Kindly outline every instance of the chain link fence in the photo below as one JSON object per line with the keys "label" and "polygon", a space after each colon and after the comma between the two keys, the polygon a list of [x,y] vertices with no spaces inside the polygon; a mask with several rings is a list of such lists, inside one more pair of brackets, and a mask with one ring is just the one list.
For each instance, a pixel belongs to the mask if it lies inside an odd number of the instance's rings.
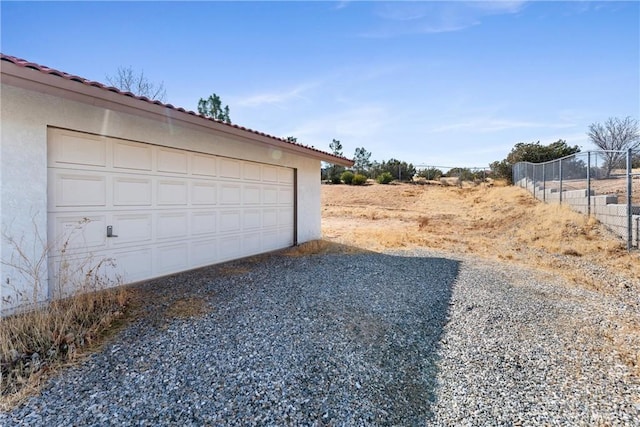
{"label": "chain link fence", "polygon": [[633,164],[638,165],[640,152],[627,151],[593,151],[583,152],[552,161],[541,163],[518,162],[513,167],[513,184],[527,189],[538,199],[548,203],[567,204],[575,210],[594,217],[627,242],[627,249],[638,248],[640,243],[640,169],[632,169]]}
{"label": "chain link fence", "polygon": [[416,164],[416,173],[413,178],[414,183],[423,183],[423,181],[437,181],[444,185],[455,185],[460,186],[465,182],[478,183],[485,182],[491,173],[490,169],[482,167],[462,167],[442,166],[423,164]]}

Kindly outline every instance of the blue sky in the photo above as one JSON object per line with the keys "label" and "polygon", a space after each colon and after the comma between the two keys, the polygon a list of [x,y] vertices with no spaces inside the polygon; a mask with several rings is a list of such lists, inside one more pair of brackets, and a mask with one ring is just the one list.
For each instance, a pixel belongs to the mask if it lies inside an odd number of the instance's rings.
{"label": "blue sky", "polygon": [[422,165],[481,167],[505,157],[516,142],[552,142],[561,138],[586,150],[592,148],[586,136],[588,125],[611,116],[640,118],[640,2],[535,1],[461,2],[320,2],[1,2],[1,49],[4,53],[104,83],[121,65],[144,71],[151,81],[164,82],[168,103],[196,111],[198,99],[216,92],[230,108],[233,123],[277,136],[296,136],[301,143],[327,151],[333,137],[342,141],[345,155],[351,157],[356,147],[365,147],[377,161],[395,158]]}

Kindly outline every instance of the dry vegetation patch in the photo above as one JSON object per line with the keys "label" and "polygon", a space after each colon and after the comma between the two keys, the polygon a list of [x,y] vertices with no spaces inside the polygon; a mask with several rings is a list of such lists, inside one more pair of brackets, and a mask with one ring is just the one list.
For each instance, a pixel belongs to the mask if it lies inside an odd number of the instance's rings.
{"label": "dry vegetation patch", "polygon": [[171,303],[165,310],[165,315],[170,318],[179,318],[183,319],[196,317],[200,317],[210,311],[207,303],[203,298],[189,297],[181,298],[171,302]]}
{"label": "dry vegetation patch", "polygon": [[466,188],[421,186],[407,184],[394,186],[375,185],[356,188],[348,186],[322,186],[323,234],[328,240],[369,250],[422,247],[476,255],[492,259],[506,259],[559,274],[592,289],[607,292],[617,292],[615,286],[602,280],[591,280],[579,272],[556,268],[559,262],[558,256],[566,255],[571,256],[565,262],[578,258],[592,265],[596,265],[616,276],[622,276],[638,283],[640,279],[640,261],[637,252],[627,253],[624,243],[596,220],[572,211],[566,206],[545,204],[536,200],[524,190],[516,187],[480,186]]}
{"label": "dry vegetation patch", "polygon": [[92,353],[124,326],[132,301],[132,291],[124,286],[113,289],[101,290],[54,301],[36,310],[17,314],[0,319],[0,410],[8,410],[38,390],[43,381],[62,367],[75,363],[86,355]]}

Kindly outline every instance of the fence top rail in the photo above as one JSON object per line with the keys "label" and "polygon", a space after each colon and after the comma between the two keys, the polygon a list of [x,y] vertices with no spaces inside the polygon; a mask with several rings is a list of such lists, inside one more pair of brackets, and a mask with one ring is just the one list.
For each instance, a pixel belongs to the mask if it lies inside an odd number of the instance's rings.
{"label": "fence top rail", "polygon": [[[615,153],[622,154],[627,152],[627,150],[590,150],[588,151],[580,152],[568,155],[561,158],[556,159],[544,162],[528,162],[526,161],[516,162],[515,165],[520,164],[538,165],[542,165],[559,162],[560,161],[571,158],[574,158],[581,155],[586,155],[592,153],[598,154],[607,153]],[[636,152],[632,150],[632,154]]]}

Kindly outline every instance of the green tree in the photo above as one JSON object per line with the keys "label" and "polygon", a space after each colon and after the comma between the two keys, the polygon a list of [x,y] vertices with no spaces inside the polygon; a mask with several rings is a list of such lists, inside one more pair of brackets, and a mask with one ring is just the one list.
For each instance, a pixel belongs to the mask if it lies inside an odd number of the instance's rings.
{"label": "green tree", "polygon": [[383,172],[382,170],[381,163],[378,163],[380,162],[374,160],[371,164],[368,171],[369,177],[375,179]]}
{"label": "green tree", "polygon": [[603,124],[599,123],[594,123],[589,126],[589,130],[587,134],[592,143],[601,150],[606,150],[603,154],[606,160],[606,178],[610,176],[612,170],[617,167],[624,167],[623,161],[626,157],[626,151],[629,149],[634,150],[640,147],[640,133],[637,119],[627,117],[623,119],[617,118],[609,118]]}
{"label": "green tree", "polygon": [[540,163],[558,159],[567,156],[580,152],[579,146],[568,146],[565,140],[560,139],[548,145],[542,145],[539,141],[534,143],[517,143],[505,159],[491,163],[490,168],[495,178],[502,178],[512,182],[512,168],[515,163],[522,162]]}
{"label": "green tree", "polygon": [[354,177],[354,173],[348,170],[346,171],[344,171],[341,175],[341,181],[348,185],[351,185]]}
{"label": "green tree", "polygon": [[331,143],[330,142],[329,147],[333,155],[339,156],[343,156],[343,147],[340,141],[340,140],[333,139]]}
{"label": "green tree", "polygon": [[106,78],[107,82],[118,89],[125,92],[130,92],[138,96],[143,96],[151,100],[157,100],[162,102],[166,102],[166,91],[164,87],[164,83],[156,84],[149,81],[144,74],[144,71],[138,72],[133,70],[131,66],[127,67],[119,67],[117,70],[115,75],[111,76],[107,75]]}
{"label": "green tree", "polygon": [[370,157],[371,159],[371,152],[368,151],[363,147],[355,149],[354,158],[354,168],[356,172],[362,174],[367,171],[371,164]]}
{"label": "green tree", "polygon": [[443,174],[442,170],[432,167],[424,169],[418,171],[418,176],[422,177],[428,180],[437,180],[443,176]]}
{"label": "green tree", "polygon": [[292,136],[287,136],[286,139],[287,142],[296,143],[297,143],[297,138]]}
{"label": "green tree", "polygon": [[468,168],[464,168],[456,167],[455,168],[451,168],[446,174],[447,177],[456,177],[458,178],[460,182],[465,181],[473,181],[474,179],[474,175],[472,171]]}
{"label": "green tree", "polygon": [[383,161],[381,164],[381,171],[390,173],[393,177],[399,181],[410,181],[416,173],[416,169],[412,164],[392,158],[388,162]]}
{"label": "green tree", "polygon": [[[335,164],[331,164],[327,169],[327,178],[333,183],[341,183],[341,174],[345,171],[345,167]],[[343,156],[343,148],[341,143],[339,140],[333,139],[329,146],[332,154],[336,156]]]}
{"label": "green tree", "polygon": [[206,99],[200,98],[198,105],[198,113],[207,117],[212,118],[216,120],[222,121],[226,123],[231,123],[229,106],[225,105],[223,108],[221,98],[216,94],[214,93]]}

